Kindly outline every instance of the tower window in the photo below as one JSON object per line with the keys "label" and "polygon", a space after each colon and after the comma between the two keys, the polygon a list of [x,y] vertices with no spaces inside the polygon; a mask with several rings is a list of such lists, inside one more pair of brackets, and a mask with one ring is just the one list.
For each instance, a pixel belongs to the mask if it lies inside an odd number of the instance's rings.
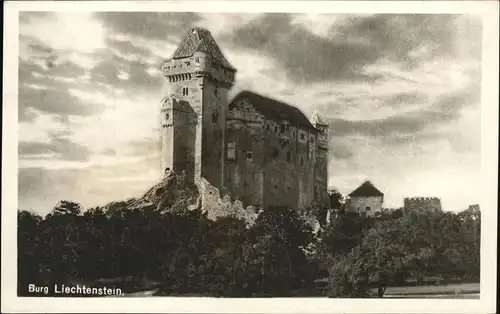
{"label": "tower window", "polygon": [[227,156],[228,160],[235,160],[236,158],[236,143],[228,143],[228,147]]}
{"label": "tower window", "polygon": [[195,63],[199,64],[200,63],[200,59],[199,58],[195,58]]}
{"label": "tower window", "polygon": [[185,62],[186,66],[190,66],[190,62],[188,61]]}
{"label": "tower window", "polygon": [[304,159],[302,156],[300,159],[300,165],[303,166],[304,164]]}
{"label": "tower window", "polygon": [[168,121],[170,117],[169,113],[166,113],[165,116],[165,120]]}
{"label": "tower window", "polygon": [[287,152],[287,161],[290,162],[292,161],[292,157],[290,152]]}
{"label": "tower window", "polygon": [[275,149],[274,147],[272,155],[275,159],[276,158],[279,156],[279,151],[276,147]]}
{"label": "tower window", "polygon": [[212,114],[212,123],[216,124],[217,122],[218,124],[218,112],[219,111],[215,110],[214,111]]}
{"label": "tower window", "polygon": [[252,160],[252,153],[251,151],[247,151],[245,154],[247,160]]}
{"label": "tower window", "polygon": [[183,87],[183,91],[182,89],[183,92],[183,96],[187,96],[188,94],[188,89],[189,91],[188,87]]}

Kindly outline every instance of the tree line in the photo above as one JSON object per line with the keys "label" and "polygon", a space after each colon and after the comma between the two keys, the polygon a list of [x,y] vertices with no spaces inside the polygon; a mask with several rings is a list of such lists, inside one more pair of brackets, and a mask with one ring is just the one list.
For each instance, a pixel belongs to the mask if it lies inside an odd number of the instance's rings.
{"label": "tree line", "polygon": [[[315,233],[296,211],[285,207],[265,209],[249,228],[243,221],[232,216],[211,221],[199,209],[170,211],[150,208],[133,210],[117,204],[114,208],[92,208],[84,211],[79,204],[69,201],[62,201],[45,217],[23,210],[18,210],[18,295],[31,295],[27,289],[29,284],[45,285],[78,282],[94,283],[107,278],[127,278],[132,286],[148,281],[157,283],[161,295],[202,295],[220,297],[284,296],[325,294],[331,297],[382,297],[387,286],[407,284],[409,278],[415,278],[419,282],[430,276],[462,280],[478,280],[480,265],[480,210],[468,210],[458,213],[447,212],[430,214],[389,214],[374,218],[338,212]],[[327,285],[320,291],[316,280],[328,277]]]}

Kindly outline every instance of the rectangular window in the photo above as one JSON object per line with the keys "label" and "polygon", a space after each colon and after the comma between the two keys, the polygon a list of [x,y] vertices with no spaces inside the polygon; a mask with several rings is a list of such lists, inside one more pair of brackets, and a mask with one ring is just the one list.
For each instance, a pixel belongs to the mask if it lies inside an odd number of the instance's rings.
{"label": "rectangular window", "polygon": [[251,160],[252,158],[252,152],[251,151],[247,151],[245,154],[247,160]]}
{"label": "rectangular window", "polygon": [[282,124],[281,123],[280,133],[285,133],[286,129],[286,125]]}
{"label": "rectangular window", "polygon": [[302,132],[302,134],[300,134],[300,138],[301,140],[305,140],[305,136]]}
{"label": "rectangular window", "polygon": [[228,143],[228,145],[227,156],[228,160],[235,160],[236,158],[236,143]]}

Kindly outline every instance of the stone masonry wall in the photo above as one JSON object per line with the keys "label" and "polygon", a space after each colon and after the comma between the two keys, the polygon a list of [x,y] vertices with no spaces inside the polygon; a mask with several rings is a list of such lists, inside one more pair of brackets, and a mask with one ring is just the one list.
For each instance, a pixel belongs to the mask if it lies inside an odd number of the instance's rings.
{"label": "stone masonry wall", "polygon": [[404,213],[417,212],[438,212],[442,211],[440,198],[435,197],[414,197],[410,198],[404,198],[404,204],[403,211]]}
{"label": "stone masonry wall", "polygon": [[[171,94],[177,98],[186,101],[197,116],[194,140],[194,178],[196,182],[203,177],[215,186],[222,187],[224,171],[223,156],[224,150],[225,122],[228,99],[228,91],[234,81],[234,73],[224,68],[208,54],[196,51],[192,57],[181,59],[172,59],[164,63],[162,70],[170,86]],[[169,138],[170,134],[164,134],[164,142]],[[179,140],[183,142],[182,131],[179,135]],[[164,149],[168,149],[167,144]]]}
{"label": "stone masonry wall", "polygon": [[233,197],[239,199],[244,203],[249,205],[262,206],[264,201],[264,177],[263,166],[265,162],[265,151],[263,137],[265,136],[264,131],[265,120],[262,114],[256,111],[254,107],[245,100],[242,100],[228,111],[228,117],[226,121],[226,142],[225,167],[225,186]]}
{"label": "stone masonry wall", "polygon": [[383,204],[383,196],[375,196],[371,197],[352,197],[346,200],[346,210],[350,212],[355,212],[361,215],[374,216],[376,212],[381,212]]}

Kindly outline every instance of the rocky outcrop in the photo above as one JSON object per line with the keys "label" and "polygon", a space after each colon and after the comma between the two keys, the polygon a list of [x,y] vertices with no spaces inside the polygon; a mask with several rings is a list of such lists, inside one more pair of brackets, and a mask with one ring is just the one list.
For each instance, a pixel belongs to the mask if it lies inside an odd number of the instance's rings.
{"label": "rocky outcrop", "polygon": [[104,208],[107,212],[113,212],[119,209],[136,210],[151,209],[161,211],[166,210],[171,211],[184,210],[190,206],[194,206],[194,208],[198,208],[197,204],[198,200],[198,192],[195,186],[191,186],[187,185],[183,174],[177,174],[171,171],[165,175],[163,179],[148,190],[139,198],[133,198],[126,201],[108,203]]}
{"label": "rocky outcrop", "polygon": [[126,201],[108,203],[103,209],[110,214],[125,210],[144,210],[148,209],[152,210],[173,212],[187,210],[194,210],[198,209],[205,213],[210,220],[216,220],[222,217],[233,217],[239,219],[244,220],[248,226],[253,225],[260,212],[252,206],[244,207],[243,203],[237,200],[233,202],[229,196],[221,197],[219,189],[210,184],[206,179],[202,178],[196,186],[187,184],[184,175],[169,171],[160,182],[156,184],[148,190],[139,198],[133,198]]}
{"label": "rocky outcrop", "polygon": [[227,195],[221,198],[220,191],[203,178],[198,182],[198,189],[200,197],[202,211],[207,213],[207,219],[215,220],[221,217],[233,217],[239,219],[244,220],[248,227],[254,224],[260,212],[253,206],[244,207],[243,203],[238,200],[232,201],[230,197]]}

